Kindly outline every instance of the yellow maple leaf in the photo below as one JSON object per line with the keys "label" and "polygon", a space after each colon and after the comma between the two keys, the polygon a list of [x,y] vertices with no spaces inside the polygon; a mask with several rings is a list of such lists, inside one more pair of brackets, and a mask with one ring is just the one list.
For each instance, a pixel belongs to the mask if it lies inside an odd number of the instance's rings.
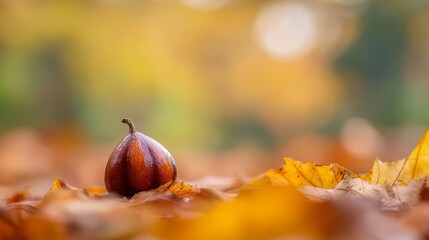
{"label": "yellow maple leaf", "polygon": [[407,158],[399,160],[392,162],[383,162],[378,159],[377,158],[370,173],[366,174],[366,179],[372,184],[382,184],[387,183],[392,186],[396,184],[401,185],[408,183],[409,180],[418,180],[423,178],[429,176],[429,128],[423,136],[415,148]]}
{"label": "yellow maple leaf", "polygon": [[284,158],[284,166],[280,169],[273,169],[266,172],[263,176],[252,179],[248,185],[249,187],[271,185],[283,186],[288,185],[296,187],[312,186],[322,188],[333,188],[346,176],[358,176],[345,168],[337,164],[323,165],[318,165],[314,163],[305,163],[288,158]]}

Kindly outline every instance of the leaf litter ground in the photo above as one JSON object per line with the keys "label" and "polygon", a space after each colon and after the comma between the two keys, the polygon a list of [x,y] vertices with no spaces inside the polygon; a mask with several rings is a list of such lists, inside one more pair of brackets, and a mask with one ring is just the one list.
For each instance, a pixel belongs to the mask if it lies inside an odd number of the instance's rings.
{"label": "leaf litter ground", "polygon": [[407,158],[392,162],[383,162],[376,158],[371,170],[363,174],[355,173],[337,164],[319,165],[297,161],[286,157],[283,166],[279,169],[273,169],[247,180],[235,179],[222,179],[223,184],[216,185],[216,180],[194,184],[181,181],[170,182],[154,190],[142,192],[129,199],[108,193],[104,187],[75,188],[58,179],[53,180],[51,189],[42,197],[31,196],[27,188],[6,198],[0,205],[0,239],[7,239],[424,239],[429,237],[429,191],[427,178],[429,174],[429,131],[427,131],[416,147]]}

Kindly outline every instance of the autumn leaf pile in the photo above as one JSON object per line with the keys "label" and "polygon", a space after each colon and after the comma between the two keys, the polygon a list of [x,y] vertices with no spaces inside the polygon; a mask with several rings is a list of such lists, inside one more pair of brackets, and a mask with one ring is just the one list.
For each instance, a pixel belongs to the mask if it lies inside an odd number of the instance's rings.
{"label": "autumn leaf pile", "polygon": [[426,178],[429,176],[429,129],[408,157],[394,162],[383,162],[376,158],[371,170],[363,174],[355,173],[337,164],[321,165],[301,162],[285,157],[283,166],[279,169],[270,170],[258,176],[245,180],[233,180],[223,184],[216,184],[216,181],[201,181],[197,183],[189,183],[181,181],[172,182],[151,191],[142,192],[129,199],[110,194],[102,187],[75,188],[58,179],[54,180],[51,189],[41,198],[32,196],[25,190],[17,192],[3,201],[0,206],[0,239],[7,239],[424,239],[429,237],[429,190]]}

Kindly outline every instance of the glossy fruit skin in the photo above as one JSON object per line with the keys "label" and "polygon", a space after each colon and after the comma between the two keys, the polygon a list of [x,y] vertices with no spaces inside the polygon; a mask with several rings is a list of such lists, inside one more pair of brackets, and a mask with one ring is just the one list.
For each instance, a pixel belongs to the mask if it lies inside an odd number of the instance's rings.
{"label": "glossy fruit skin", "polygon": [[139,132],[135,131],[128,134],[112,153],[108,161],[105,172],[105,184],[108,191],[127,197],[131,197],[138,192],[154,189],[168,182],[176,179],[177,172],[175,162],[171,155],[161,144],[149,137]]}

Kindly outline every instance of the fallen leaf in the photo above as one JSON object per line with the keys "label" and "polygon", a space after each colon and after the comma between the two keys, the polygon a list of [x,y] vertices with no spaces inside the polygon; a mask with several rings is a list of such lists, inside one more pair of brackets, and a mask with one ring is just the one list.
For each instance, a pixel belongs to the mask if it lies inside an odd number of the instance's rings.
{"label": "fallen leaf", "polygon": [[24,190],[19,191],[15,193],[11,196],[10,196],[6,199],[6,203],[9,204],[20,202],[21,202],[27,199],[28,197],[28,189],[24,189]]}
{"label": "fallen leaf", "polygon": [[208,188],[213,190],[213,189],[221,191],[227,191],[238,188],[239,187],[243,184],[243,180],[238,178],[214,177],[216,176],[207,176],[196,181],[192,181],[192,184],[196,185],[200,187]]}
{"label": "fallen leaf", "polygon": [[67,232],[67,227],[66,223],[59,221],[54,220],[56,219],[50,219],[43,216],[30,216],[25,220],[20,228],[19,235],[18,233],[19,238],[26,239],[66,239],[72,235]]}
{"label": "fallen leaf", "polygon": [[425,202],[429,201],[429,182],[427,177],[426,180],[427,178],[426,182],[423,187],[422,191],[420,193],[420,200],[424,202]]}
{"label": "fallen leaf", "polygon": [[429,203],[423,203],[419,205],[412,209],[404,215],[401,219],[402,224],[418,233],[420,235],[420,239],[428,239],[429,235]]}
{"label": "fallen leaf", "polygon": [[102,195],[108,193],[106,188],[104,187],[94,186],[92,187],[88,187],[83,189],[86,194],[91,195]]}
{"label": "fallen leaf", "polygon": [[312,239],[410,239],[417,239],[415,232],[419,231],[422,236],[427,236],[427,225],[418,226],[414,232],[404,227],[414,223],[415,219],[426,219],[422,216],[409,219],[402,226],[398,219],[411,209],[418,208],[421,198],[425,198],[426,178],[429,173],[429,140],[427,140],[428,131],[408,158],[394,162],[383,163],[377,159],[373,168],[366,174],[358,175],[337,164],[325,165],[299,162],[285,157],[283,168],[270,170],[258,177],[253,178],[245,184],[233,179],[208,178],[197,184],[192,184],[182,181],[173,181],[153,190],[141,192],[129,199],[108,193],[104,187],[76,188],[58,179],[53,180],[51,188],[43,198],[36,200],[24,192],[18,192],[7,200],[10,204],[0,205],[0,238],[29,238],[34,237],[42,239],[57,238],[88,239],[225,239],[281,239],[285,238]]}
{"label": "fallen leaf", "polygon": [[187,183],[183,181],[175,181],[173,182],[169,182],[155,189],[155,191],[160,192],[167,192],[179,197],[189,197],[197,195],[200,191],[200,190],[197,186],[190,184]]}
{"label": "fallen leaf", "polygon": [[6,211],[8,210],[1,207],[0,208],[0,239],[14,239],[18,232],[15,224],[14,221],[10,215],[10,211]]}
{"label": "fallen leaf", "polygon": [[422,179],[418,181],[411,181],[408,185],[404,186],[394,185],[396,186],[390,186],[387,184],[377,185],[373,185],[359,178],[347,178],[342,181],[333,189],[325,189],[309,186],[303,187],[300,191],[307,195],[310,199],[317,200],[346,199],[364,199],[373,203],[379,207],[379,209],[387,211],[401,211],[409,209],[419,202],[420,194],[425,184],[426,179]]}
{"label": "fallen leaf", "polygon": [[268,171],[262,176],[252,179],[247,186],[254,187],[269,185],[282,186],[289,186],[298,187],[310,186],[329,189],[334,187],[346,176],[358,176],[347,169],[337,164],[323,165],[318,165],[310,162],[306,163],[296,161],[290,158],[284,158],[284,166],[280,169],[273,169]]}
{"label": "fallen leaf", "polygon": [[70,186],[69,186],[63,181],[57,178],[55,179],[54,179],[51,187],[49,191],[54,191],[64,189],[71,189]]}
{"label": "fallen leaf", "polygon": [[416,233],[403,225],[399,222],[397,217],[392,217],[392,214],[387,214],[383,211],[379,211],[379,207],[373,204],[369,201],[362,201],[362,198],[351,199],[346,197],[347,198],[341,198],[330,200],[330,201],[335,207],[342,219],[336,224],[340,225],[338,235],[333,239],[362,240],[360,239],[377,240],[387,239],[390,240],[416,240],[420,239]]}
{"label": "fallen leaf", "polygon": [[423,178],[429,176],[429,130],[427,130],[415,148],[407,158],[392,162],[383,162],[378,159],[375,160],[372,170],[371,169],[372,174],[367,174],[366,178],[369,179],[371,184],[380,184],[387,183],[391,186],[397,184],[402,185],[406,184],[411,180],[418,180]]}
{"label": "fallen leaf", "polygon": [[0,239],[15,239],[18,234],[16,230],[13,225],[11,225],[1,219],[0,220]]}

